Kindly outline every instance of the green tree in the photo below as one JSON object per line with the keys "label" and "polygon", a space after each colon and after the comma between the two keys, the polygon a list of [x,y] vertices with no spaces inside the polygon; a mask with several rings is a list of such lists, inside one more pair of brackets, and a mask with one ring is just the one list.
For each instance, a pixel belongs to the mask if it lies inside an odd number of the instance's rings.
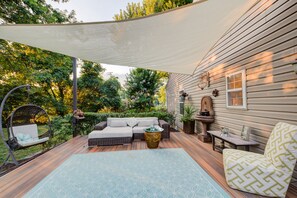
{"label": "green tree", "polygon": [[78,80],[78,87],[79,89],[78,94],[78,98],[79,108],[83,110],[84,111],[92,112],[96,112],[101,109],[103,108],[102,100],[101,99],[102,95],[100,90],[103,83],[102,73],[104,70],[101,66],[100,64],[84,61],[82,68],[81,75],[81,76]]}
{"label": "green tree", "polygon": [[[35,24],[56,23],[75,22],[76,20],[74,11],[72,11],[68,14],[66,11],[62,11],[54,9],[51,5],[47,4],[45,0],[2,0],[0,3],[0,19],[3,23],[22,24]],[[68,0],[52,0],[58,2],[68,2]]]}
{"label": "green tree", "polygon": [[[20,44],[7,41],[0,39],[0,80],[1,84],[0,89],[0,100],[11,89],[16,86],[23,84],[30,84],[38,88],[32,91],[35,93],[33,98],[34,102],[47,108],[50,112],[55,114],[64,115],[67,111],[70,100],[69,96],[67,94],[70,90],[71,79],[70,81],[71,67],[72,63],[70,57],[54,53]],[[30,24],[53,23],[60,23],[75,22],[74,12],[68,13],[67,12],[54,9],[43,0],[12,0],[10,1],[0,1],[0,22],[7,24]],[[10,112],[14,107],[24,103],[24,96],[16,93],[16,95],[9,102],[5,113]],[[61,2],[66,2],[65,0]]]}
{"label": "green tree", "polygon": [[160,77],[156,71],[147,70],[145,69],[138,68],[130,71],[126,78],[126,85],[125,83],[126,93],[130,108],[140,111],[150,110],[150,108],[154,106],[155,96],[156,93],[159,87],[161,86]]}
{"label": "green tree", "polygon": [[139,3],[135,3],[131,2],[133,3],[128,3],[127,7],[126,5],[126,10],[120,10],[120,13],[115,15],[114,18],[116,20],[121,20],[134,18],[147,15],[145,13],[144,7]]}
{"label": "green tree", "polygon": [[111,110],[117,111],[120,109],[121,105],[121,99],[120,95],[121,85],[117,77],[112,76],[107,80],[105,81],[101,87],[101,91],[102,97],[101,96],[102,105],[107,108]]}
{"label": "green tree", "polygon": [[69,112],[71,103],[71,98],[72,94],[71,93],[72,81],[70,78],[72,71],[72,62],[71,58],[60,54],[55,53],[47,52],[48,56],[44,59],[40,58],[37,63],[34,67],[32,73],[32,77],[29,81],[37,83],[39,88],[35,91],[38,93],[35,93],[33,99],[35,98],[36,103],[47,104],[53,109],[52,112],[53,113],[63,116]]}
{"label": "green tree", "polygon": [[115,14],[114,19],[117,20],[125,20],[140,17],[145,16],[164,11],[171,9],[188,4],[193,2],[193,0],[143,0],[142,3],[128,3],[125,10],[120,10],[120,14]]}
{"label": "green tree", "polygon": [[[130,3],[127,5],[125,10],[120,10],[120,13],[115,15],[114,18],[116,20],[125,20],[133,18],[141,17],[168,10],[171,9],[188,4],[193,2],[193,0],[143,0],[142,3]],[[160,89],[157,93],[158,102],[163,106],[165,105],[166,98],[165,83],[160,87]],[[158,75],[161,77],[163,82],[166,82],[168,78],[168,73],[166,72],[159,72],[158,70]]]}

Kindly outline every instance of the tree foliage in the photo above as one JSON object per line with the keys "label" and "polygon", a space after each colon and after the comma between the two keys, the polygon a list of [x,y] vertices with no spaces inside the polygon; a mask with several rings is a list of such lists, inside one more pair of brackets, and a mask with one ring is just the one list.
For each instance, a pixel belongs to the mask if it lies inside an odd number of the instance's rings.
{"label": "tree foliage", "polygon": [[[51,5],[47,4],[45,0],[2,0],[0,3],[0,19],[3,23],[20,24],[36,24],[55,23],[76,22],[74,10],[69,13],[65,11],[61,11],[53,8]],[[63,0],[62,2],[66,2],[69,0]],[[60,2],[59,0],[53,0],[57,2]]]}
{"label": "tree foliage", "polygon": [[101,74],[104,70],[101,66],[100,64],[84,61],[82,68],[81,75],[81,76],[78,80],[78,87],[79,89],[78,94],[78,98],[79,108],[83,110],[84,111],[96,112],[102,108],[103,108],[100,98],[101,97],[100,90],[100,89],[103,84],[103,78]]}
{"label": "tree foliage", "polygon": [[[125,10],[120,10],[119,14],[116,14],[114,17],[115,20],[124,20],[141,17],[168,10],[171,9],[188,4],[193,2],[193,0],[143,0],[142,3],[130,3],[127,5]],[[159,105],[160,103],[163,107],[165,104],[166,98],[165,83],[163,83],[163,84],[157,94]],[[166,72],[162,72],[158,71],[157,73],[160,79],[161,78],[162,78],[162,82],[166,82],[168,78],[168,73]],[[131,100],[130,103],[133,106],[136,108],[140,107],[140,101],[144,103],[148,102],[144,99],[142,99],[135,103],[136,104],[131,103]],[[151,102],[151,98],[147,98],[149,99],[147,100]],[[148,106],[152,105],[149,102]],[[128,89],[127,92],[131,92]],[[138,96],[142,98],[144,97],[142,96]],[[129,88],[130,89],[131,85]]]}
{"label": "tree foliage", "polygon": [[114,111],[118,111],[120,109],[121,105],[121,98],[119,93],[121,89],[121,85],[117,77],[112,76],[107,80],[105,81],[101,87],[102,98],[101,96],[102,105],[107,108]]}
{"label": "tree foliage", "polygon": [[[66,115],[68,108],[67,104],[71,102],[69,98],[67,98],[71,82],[70,77],[72,64],[71,62],[71,58],[63,55],[16,43],[15,43],[0,39],[0,80],[1,84],[0,89],[0,100],[11,89],[16,86],[23,84],[30,84],[36,87],[33,91],[34,94],[33,101],[34,102],[47,108],[52,114]],[[9,1],[5,0],[0,2],[0,22],[7,24],[30,24],[53,23],[62,23],[75,22],[74,12],[68,13],[64,11],[57,10],[48,5],[45,0],[13,0]],[[24,96],[16,93],[12,100],[10,100],[6,106],[6,114],[14,108],[14,107],[24,103]]]}
{"label": "tree foliage", "polygon": [[140,17],[145,16],[164,11],[171,9],[188,4],[193,2],[193,0],[143,0],[142,3],[128,3],[125,10],[120,10],[119,14],[116,14],[114,17],[115,20],[125,20]]}
{"label": "tree foliage", "polygon": [[79,90],[78,94],[79,104],[79,108],[86,112],[96,112],[100,111],[105,108],[106,109],[118,111],[121,106],[121,99],[119,93],[121,87],[120,83],[116,77],[112,76],[104,82],[102,75],[103,69],[100,64],[84,61],[81,72],[81,76],[78,80],[78,84]]}
{"label": "tree foliage", "polygon": [[126,80],[125,89],[126,87],[126,93],[128,100],[128,101],[130,108],[135,109],[138,111],[143,111],[150,110],[150,108],[154,106],[155,99],[155,93],[156,95],[158,89],[161,85],[160,78],[159,74],[155,71],[148,70],[139,68],[137,68],[130,71],[130,74],[127,75]]}

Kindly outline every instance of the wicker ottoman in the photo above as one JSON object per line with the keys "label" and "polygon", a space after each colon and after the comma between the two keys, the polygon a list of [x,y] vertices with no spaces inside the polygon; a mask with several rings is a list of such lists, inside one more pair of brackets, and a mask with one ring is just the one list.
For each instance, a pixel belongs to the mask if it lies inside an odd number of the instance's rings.
{"label": "wicker ottoman", "polygon": [[133,133],[132,132],[132,128],[130,127],[122,127],[121,126],[120,131],[118,127],[111,127],[107,126],[102,130],[95,130],[91,132],[88,136],[88,145],[89,147],[96,146],[107,146],[112,145],[127,144],[132,142]]}

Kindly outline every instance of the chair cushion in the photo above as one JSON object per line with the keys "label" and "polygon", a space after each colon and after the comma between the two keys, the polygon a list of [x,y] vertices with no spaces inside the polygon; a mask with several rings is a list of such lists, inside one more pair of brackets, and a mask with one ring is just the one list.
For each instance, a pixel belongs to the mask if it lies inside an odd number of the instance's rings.
{"label": "chair cushion", "polygon": [[43,143],[49,140],[49,137],[44,137],[46,138],[40,138],[42,139],[36,138],[31,138],[29,141],[29,139],[25,141],[21,141],[17,142],[22,146],[25,147],[35,145],[42,143]]}
{"label": "chair cushion", "polygon": [[145,131],[144,130],[149,127],[142,127],[136,126],[134,127],[133,127],[132,131],[133,129],[133,133],[144,133]]}
{"label": "chair cushion", "polygon": [[96,138],[104,138],[121,137],[132,137],[133,133],[132,132],[132,128],[130,127],[113,127],[107,126],[107,127],[100,131],[96,130],[92,131],[88,136],[89,139]]}
{"label": "chair cushion", "polygon": [[296,163],[297,155],[297,126],[285,123],[280,122],[275,125],[266,146],[264,155],[269,159],[270,159],[275,167],[284,171],[288,172],[292,172],[294,169]]}
{"label": "chair cushion", "polygon": [[[26,134],[30,135],[33,138],[38,138],[38,129],[36,124],[28,124],[30,125],[25,125],[15,126],[12,128],[13,130],[14,136],[17,137],[17,134],[21,133],[25,135]],[[10,131],[11,134],[11,129]]]}
{"label": "chair cushion", "polygon": [[124,120],[112,120],[110,123],[110,127],[127,127],[127,122]]}
{"label": "chair cushion", "polygon": [[232,149],[223,149],[223,158],[225,174],[228,185],[232,188],[240,190],[247,192],[258,194],[266,196],[281,197],[285,197],[286,192],[288,188],[291,177],[291,175],[284,172],[274,167],[271,161],[267,158],[264,155],[250,152]]}

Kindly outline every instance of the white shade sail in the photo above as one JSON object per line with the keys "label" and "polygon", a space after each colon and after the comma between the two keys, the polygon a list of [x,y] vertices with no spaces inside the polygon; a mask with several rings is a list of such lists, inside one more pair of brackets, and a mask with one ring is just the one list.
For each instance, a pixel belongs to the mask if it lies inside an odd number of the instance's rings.
{"label": "white shade sail", "polygon": [[0,25],[0,38],[67,55],[74,57],[99,63],[137,67],[174,73],[189,74],[193,73],[197,65],[215,43],[257,0],[210,0],[206,1],[202,1],[170,11],[133,20],[91,23],[43,25]]}

